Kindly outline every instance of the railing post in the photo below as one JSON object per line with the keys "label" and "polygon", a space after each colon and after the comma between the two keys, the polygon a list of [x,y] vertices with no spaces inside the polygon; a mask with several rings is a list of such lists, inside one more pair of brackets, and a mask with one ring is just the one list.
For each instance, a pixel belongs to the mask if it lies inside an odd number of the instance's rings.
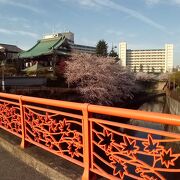
{"label": "railing post", "polygon": [[90,135],[89,130],[88,113],[88,105],[90,104],[86,103],[83,106],[82,110],[83,116],[83,131],[82,129],[83,133],[83,151],[84,167],[84,172],[82,176],[82,180],[89,180],[90,178]]}
{"label": "railing post", "polygon": [[19,99],[20,109],[21,121],[22,135],[21,144],[20,146],[23,150],[25,147],[25,126],[24,113],[22,100],[22,96],[20,96]]}

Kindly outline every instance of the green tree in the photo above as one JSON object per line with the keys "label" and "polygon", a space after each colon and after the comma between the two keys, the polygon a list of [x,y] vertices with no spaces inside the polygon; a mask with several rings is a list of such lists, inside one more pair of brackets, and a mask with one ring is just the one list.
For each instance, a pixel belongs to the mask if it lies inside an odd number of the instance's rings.
{"label": "green tree", "polygon": [[163,73],[163,68],[161,66],[160,72]]}
{"label": "green tree", "polygon": [[118,55],[116,51],[113,49],[116,48],[112,46],[112,48],[109,54],[110,57],[118,57]]}
{"label": "green tree", "polygon": [[152,71],[150,72],[154,73],[155,71],[154,67],[152,67]]}
{"label": "green tree", "polygon": [[149,65],[147,65],[147,73],[149,73]]}
{"label": "green tree", "polygon": [[108,50],[108,45],[105,40],[101,40],[97,43],[96,48],[96,52],[97,56],[101,56],[106,57],[108,55],[108,51],[107,48]]}
{"label": "green tree", "polygon": [[143,72],[143,65],[141,63],[140,66],[139,72]]}

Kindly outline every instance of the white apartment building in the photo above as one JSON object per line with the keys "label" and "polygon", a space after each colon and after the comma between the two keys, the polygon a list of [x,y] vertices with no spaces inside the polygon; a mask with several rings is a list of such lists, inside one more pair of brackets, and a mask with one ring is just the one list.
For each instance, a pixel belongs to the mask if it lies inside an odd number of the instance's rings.
{"label": "white apartment building", "polygon": [[119,56],[122,66],[126,66],[130,68],[132,71],[137,72],[141,71],[144,72],[158,72],[156,73],[165,72],[171,72],[173,69],[173,44],[165,44],[165,48],[163,49],[149,49],[135,50],[127,49],[127,43],[125,42],[121,42],[119,45]]}

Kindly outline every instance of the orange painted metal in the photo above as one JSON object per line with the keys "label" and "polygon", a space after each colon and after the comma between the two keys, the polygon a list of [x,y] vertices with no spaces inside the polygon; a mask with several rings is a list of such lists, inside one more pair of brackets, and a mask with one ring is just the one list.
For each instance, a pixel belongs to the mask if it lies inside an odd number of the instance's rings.
{"label": "orange painted metal", "polygon": [[88,108],[88,112],[96,113],[101,114],[113,116],[116,116],[126,118],[131,118],[146,121],[158,123],[173,125],[180,126],[180,120],[179,116],[175,115],[172,115],[153,112],[148,112],[137,110],[133,110],[121,108],[116,108],[103,106],[91,105]]}
{"label": "orange painted metal", "polygon": [[19,137],[21,137],[22,132],[21,121],[21,117],[19,104],[18,100],[17,102],[11,101],[1,100],[0,103],[0,127],[15,135]]}
{"label": "orange painted metal", "polygon": [[25,128],[24,113],[23,106],[21,98],[23,97],[21,96],[20,95],[19,100],[20,111],[21,119],[21,127],[22,131],[21,144],[20,146],[23,150],[25,147]]}
{"label": "orange painted metal", "polygon": [[[180,135],[179,131],[180,121],[180,116],[150,112],[125,109],[70,102],[31,97],[0,93],[0,127],[21,138],[21,147],[24,148],[26,141],[66,159],[84,168],[82,179],[87,180],[93,177],[89,175],[92,173],[111,179],[162,179],[174,179],[180,172],[180,168],[178,165],[180,161]],[[132,121],[125,121],[125,118],[132,118],[136,121],[145,123],[144,127],[140,122],[139,125],[131,124]],[[167,127],[170,129],[176,129],[176,131],[172,132]],[[116,121],[112,119],[116,116]],[[149,127],[149,123],[154,125]]]}
{"label": "orange painted metal", "polygon": [[89,162],[90,156],[89,158],[90,154],[90,143],[89,145],[90,139],[88,131],[89,133],[89,127],[88,123],[89,125],[88,116],[88,105],[90,104],[84,104],[84,106],[82,110],[83,114],[83,132],[87,132],[88,133],[83,133],[84,147],[83,145],[84,151],[84,172],[82,176],[82,178],[83,180],[87,180],[90,179],[90,170],[89,172],[90,166],[90,160]]}

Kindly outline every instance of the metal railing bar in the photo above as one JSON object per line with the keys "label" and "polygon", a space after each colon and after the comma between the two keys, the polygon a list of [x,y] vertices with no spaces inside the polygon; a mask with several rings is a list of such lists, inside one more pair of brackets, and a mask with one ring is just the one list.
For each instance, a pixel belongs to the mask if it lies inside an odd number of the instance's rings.
{"label": "metal railing bar", "polygon": [[[58,115],[62,115],[66,116],[71,117],[82,120],[82,115],[80,115],[69,113],[64,112],[60,111],[54,110],[49,109],[35,106],[29,105],[23,105],[23,107],[27,108],[33,112],[33,113],[37,113],[31,110],[33,109],[36,110],[38,110],[50,113],[54,113],[56,117],[57,114]],[[44,116],[43,114],[42,116]],[[51,116],[50,114],[49,116]]]}
{"label": "metal railing bar", "polygon": [[121,108],[110,107],[94,105],[89,105],[88,108],[88,112],[100,114],[112,116],[114,116],[128,118],[136,119],[146,121],[158,123],[167,124],[171,125],[180,126],[180,116],[171,114],[166,114],[154,112],[148,112],[137,110],[133,110]]}
{"label": "metal railing bar", "polygon": [[[147,128],[138,126],[130,125],[131,124],[126,124],[114,122],[102,120],[91,118],[89,118],[89,120],[94,122],[103,127],[110,131],[112,131],[114,133],[118,134],[118,133],[122,136],[126,134],[115,131],[112,129],[103,125],[104,124],[113,126],[118,127],[119,127],[131,130],[139,131],[151,134],[161,135],[162,136],[169,137],[173,138],[180,139],[180,134],[169,132],[161,130],[156,130],[151,128]],[[127,137],[128,135],[130,138],[136,139],[137,138],[137,141],[138,140],[142,140],[142,138],[139,138],[132,136],[131,137],[127,133]]]}

